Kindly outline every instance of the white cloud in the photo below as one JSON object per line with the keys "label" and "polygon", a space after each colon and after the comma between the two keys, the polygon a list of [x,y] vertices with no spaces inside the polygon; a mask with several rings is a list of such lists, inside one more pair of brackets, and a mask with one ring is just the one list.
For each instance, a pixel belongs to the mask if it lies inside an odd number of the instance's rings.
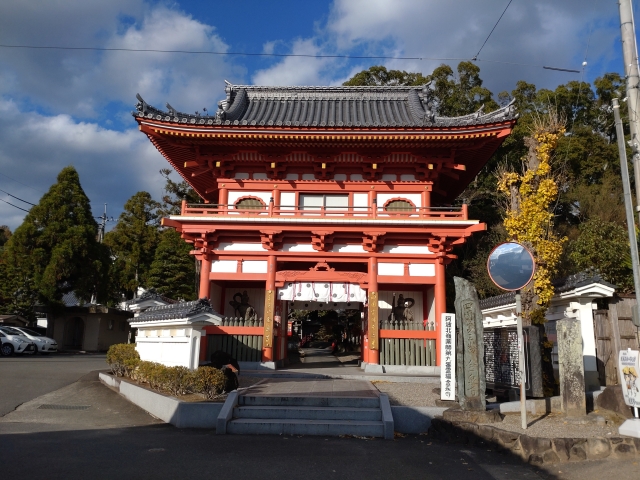
{"label": "white cloud", "polygon": [[[55,181],[60,169],[71,164],[78,170],[83,188],[91,200],[96,215],[102,213],[102,203],[108,203],[111,214],[117,215],[128,198],[138,190],[147,190],[156,198],[160,197],[164,181],[157,171],[166,166],[166,162],[144,135],[135,129],[122,132],[106,129],[94,123],[74,121],[69,115],[46,116],[35,113],[22,113],[14,102],[0,100],[0,170],[24,185],[0,176],[0,188],[22,199],[36,203],[40,196],[34,189],[44,193]],[[0,224],[7,224],[14,230],[21,222],[25,213],[0,201]],[[24,205],[3,195],[3,199],[20,206]]]}
{"label": "white cloud", "polygon": [[[162,106],[167,100],[183,111],[194,111],[206,106],[212,111],[222,95],[224,76],[231,76],[233,81],[244,76],[244,70],[229,63],[225,57],[216,55],[158,53],[152,52],[36,50],[17,49],[6,52],[0,59],[0,93],[48,107],[54,111],[61,111],[86,118],[99,115],[103,107],[110,102],[135,103],[135,94],[139,93],[149,102]],[[36,21],[41,23],[48,12],[33,12],[29,2],[13,1],[0,9],[0,38],[4,43],[23,44],[89,46],[117,48],[225,52],[229,48],[215,32],[215,28],[196,20],[183,12],[161,6],[150,8],[138,0],[131,2],[97,2],[112,4],[110,9],[99,8],[94,2],[70,3],[78,9],[68,8],[66,12],[52,12],[44,35],[28,35],[24,26]],[[15,14],[22,25],[21,29],[2,30],[9,25],[5,13]],[[86,20],[89,25],[79,28]]]}
{"label": "white cloud", "polygon": [[[335,80],[329,68],[335,62],[330,59],[305,57],[287,57],[273,67],[262,70],[256,72],[252,79],[253,83],[259,85],[323,85],[332,83]],[[297,55],[317,55],[322,52],[313,39],[299,39],[294,41],[290,53]]]}
{"label": "white cloud", "polygon": [[[455,67],[459,61],[428,60],[431,58],[472,58],[478,51],[506,5],[492,0],[458,0],[454,2],[426,2],[422,0],[335,0],[326,25],[307,38],[297,40],[292,47],[292,52],[301,45],[312,45],[314,52],[325,54],[347,54],[419,57],[425,60],[358,60],[363,69],[381,63],[391,68],[428,73],[443,62]],[[587,45],[588,31],[593,27],[588,59],[593,77],[610,70],[611,49],[617,48],[617,5],[613,2],[540,0],[536,2],[513,2],[482,50],[478,62],[485,85],[496,94],[500,91],[513,89],[518,80],[524,79],[541,87],[551,88],[571,80],[577,80],[580,76],[544,70],[538,66],[547,65],[568,68],[579,68]],[[285,59],[253,76],[254,83],[262,83],[263,79],[299,84],[301,76],[306,84],[337,83],[354,70],[352,64],[336,60],[300,59]],[[534,64],[539,67],[509,65],[488,61]]]}

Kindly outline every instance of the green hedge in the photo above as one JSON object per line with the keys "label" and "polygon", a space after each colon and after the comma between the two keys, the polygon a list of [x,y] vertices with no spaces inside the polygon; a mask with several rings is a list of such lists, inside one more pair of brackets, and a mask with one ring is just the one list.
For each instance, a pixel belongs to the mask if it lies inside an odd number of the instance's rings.
{"label": "green hedge", "polygon": [[114,375],[127,377],[142,383],[147,383],[151,388],[169,393],[175,396],[192,393],[201,394],[207,399],[211,400],[224,392],[225,377],[222,371],[211,367],[200,367],[196,370],[192,371],[185,367],[168,367],[155,362],[141,361],[134,344],[117,344],[111,346],[108,351],[106,360]]}

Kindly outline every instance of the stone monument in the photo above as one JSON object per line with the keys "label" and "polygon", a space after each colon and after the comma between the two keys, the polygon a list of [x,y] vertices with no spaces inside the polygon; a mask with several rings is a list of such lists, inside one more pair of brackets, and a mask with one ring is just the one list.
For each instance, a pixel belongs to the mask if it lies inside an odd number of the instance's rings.
{"label": "stone monument", "polygon": [[562,319],[557,322],[557,334],[561,404],[563,414],[569,418],[584,418],[586,414],[586,403],[582,340],[580,321],[573,319]]}
{"label": "stone monument", "polygon": [[458,277],[454,277],[456,296],[455,302],[456,324],[456,365],[457,387],[460,409],[450,409],[444,412],[443,416],[446,420],[455,421],[480,422],[494,422],[501,421],[501,417],[498,411],[486,411],[486,398],[485,394],[486,382],[483,356],[484,352],[483,325],[477,292],[473,284],[466,280]]}

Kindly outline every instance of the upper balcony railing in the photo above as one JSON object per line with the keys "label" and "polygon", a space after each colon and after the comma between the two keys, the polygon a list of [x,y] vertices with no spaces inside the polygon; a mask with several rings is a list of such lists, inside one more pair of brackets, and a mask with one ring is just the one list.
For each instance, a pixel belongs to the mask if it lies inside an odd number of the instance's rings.
{"label": "upper balcony railing", "polygon": [[256,206],[252,208],[238,208],[234,205],[208,204],[189,204],[182,202],[181,216],[207,216],[222,215],[242,218],[269,217],[317,218],[372,219],[386,220],[393,219],[422,220],[468,220],[468,211],[466,203],[459,207],[417,207],[411,210],[394,210],[390,211],[375,205],[368,207],[306,207],[282,205],[276,205],[272,202],[265,206]]}

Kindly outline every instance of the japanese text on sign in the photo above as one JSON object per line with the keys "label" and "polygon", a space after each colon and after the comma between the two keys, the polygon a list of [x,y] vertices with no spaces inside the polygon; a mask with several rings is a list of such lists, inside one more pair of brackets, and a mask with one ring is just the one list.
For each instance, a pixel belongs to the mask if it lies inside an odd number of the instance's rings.
{"label": "japanese text on sign", "polygon": [[455,364],[455,314],[443,313],[441,320],[441,330],[440,341],[442,346],[441,351],[440,365],[441,369],[441,399],[454,401],[456,393]]}

